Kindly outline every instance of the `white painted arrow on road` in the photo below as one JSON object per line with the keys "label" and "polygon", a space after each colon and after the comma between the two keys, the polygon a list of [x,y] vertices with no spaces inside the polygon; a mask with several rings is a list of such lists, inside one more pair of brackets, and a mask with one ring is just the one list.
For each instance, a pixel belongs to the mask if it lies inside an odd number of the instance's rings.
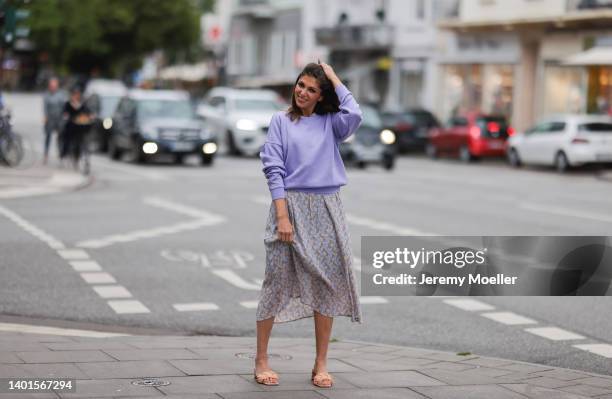
{"label": "white painted arrow on road", "polygon": [[212,273],[228,282],[229,283],[239,288],[249,290],[255,290],[257,291],[261,289],[261,283],[259,283],[262,280],[256,280],[258,283],[252,283],[245,280],[232,270],[228,269],[218,269],[216,270],[211,270]]}

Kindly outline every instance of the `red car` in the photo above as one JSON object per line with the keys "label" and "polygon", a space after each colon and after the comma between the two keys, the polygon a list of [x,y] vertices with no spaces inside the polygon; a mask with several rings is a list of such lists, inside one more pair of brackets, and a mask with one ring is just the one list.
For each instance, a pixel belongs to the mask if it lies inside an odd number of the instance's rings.
{"label": "red car", "polygon": [[509,125],[505,116],[474,114],[473,115],[453,117],[450,119],[448,127],[435,128],[430,130],[426,147],[426,153],[432,158],[445,154],[457,156],[463,161],[467,162],[482,157],[504,157],[506,153],[506,141],[508,137],[513,135],[514,131]]}

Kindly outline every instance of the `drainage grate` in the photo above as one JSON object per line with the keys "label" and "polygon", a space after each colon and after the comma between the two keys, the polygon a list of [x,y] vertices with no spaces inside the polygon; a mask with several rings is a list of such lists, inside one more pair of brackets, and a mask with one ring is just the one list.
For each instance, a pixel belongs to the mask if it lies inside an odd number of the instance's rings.
{"label": "drainage grate", "polygon": [[[284,355],[271,353],[272,354],[268,354],[268,358],[274,359],[287,360],[291,360],[292,356],[288,355]],[[254,353],[236,353],[235,356],[242,359],[254,359],[256,354]]]}
{"label": "drainage grate", "polygon": [[161,386],[165,386],[170,385],[170,382],[154,378],[143,378],[145,379],[136,380],[131,382],[131,384],[139,386],[156,387]]}

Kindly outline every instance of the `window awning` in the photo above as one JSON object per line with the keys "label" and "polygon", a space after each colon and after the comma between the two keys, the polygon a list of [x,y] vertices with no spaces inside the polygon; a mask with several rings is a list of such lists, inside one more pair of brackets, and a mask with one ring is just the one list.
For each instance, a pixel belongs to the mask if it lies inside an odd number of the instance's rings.
{"label": "window awning", "polygon": [[571,56],[565,59],[562,63],[563,65],[572,66],[579,66],[602,65],[612,65],[612,46],[603,46],[599,47],[594,47],[588,50]]}

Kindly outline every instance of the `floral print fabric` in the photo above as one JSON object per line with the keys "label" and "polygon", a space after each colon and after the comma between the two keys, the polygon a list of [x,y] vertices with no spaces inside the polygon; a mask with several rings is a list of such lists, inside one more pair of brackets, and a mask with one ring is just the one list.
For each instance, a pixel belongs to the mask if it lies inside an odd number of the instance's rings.
{"label": "floral print fabric", "polygon": [[357,284],[352,267],[352,257],[348,230],[339,192],[331,194],[319,194],[294,191],[287,191],[286,196],[289,218],[294,229],[294,241],[290,243],[279,241],[277,234],[275,203],[271,204],[265,232],[266,262],[265,277],[260,294],[256,316],[258,321],[274,317],[275,324],[314,316],[314,310],[326,316],[349,316],[352,322],[362,323]]}

